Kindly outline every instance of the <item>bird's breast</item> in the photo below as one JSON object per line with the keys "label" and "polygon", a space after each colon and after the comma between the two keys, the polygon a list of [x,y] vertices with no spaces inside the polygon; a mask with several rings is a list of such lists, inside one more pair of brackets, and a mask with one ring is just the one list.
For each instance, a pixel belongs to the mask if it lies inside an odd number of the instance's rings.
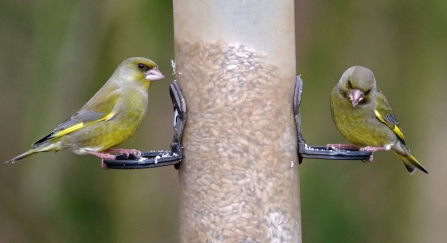
{"label": "bird's breast", "polygon": [[333,107],[332,110],[334,122],[337,128],[346,139],[353,144],[360,147],[371,146],[384,146],[394,144],[397,139],[394,133],[384,124],[377,119],[373,113],[373,109],[369,107],[359,106],[354,107],[350,106],[344,107]]}

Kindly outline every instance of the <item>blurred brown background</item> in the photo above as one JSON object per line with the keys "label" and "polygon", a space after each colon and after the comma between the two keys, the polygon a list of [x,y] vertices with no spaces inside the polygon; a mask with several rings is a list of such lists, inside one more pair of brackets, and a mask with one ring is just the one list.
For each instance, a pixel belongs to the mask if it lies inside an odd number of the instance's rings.
{"label": "blurred brown background", "polygon": [[[302,209],[303,242],[444,242],[447,237],[447,169],[443,153],[447,144],[447,106],[445,99],[447,88],[447,4],[444,0],[342,1],[317,0],[313,1],[297,1],[297,71],[304,81],[302,108],[303,131],[307,142],[312,145],[345,142],[332,123],[329,110],[329,94],[343,72],[352,65],[363,65],[373,70],[380,87],[387,97],[401,123],[409,146],[415,156],[432,173],[428,176],[418,172],[410,176],[397,157],[390,152],[378,152],[373,163],[307,160],[300,166]],[[169,60],[174,59],[173,44],[172,3],[168,1],[138,0],[110,1],[0,0],[0,83],[3,91],[0,97],[0,161],[6,161],[28,149],[30,144],[45,135],[76,111],[101,87],[121,61],[132,56],[149,57],[157,62],[167,79],[155,83],[151,88],[148,115],[137,133],[120,147],[141,149],[168,149],[172,134],[172,107],[168,91],[169,84],[174,78]],[[37,154],[15,164],[0,163],[0,242],[178,242],[178,185],[177,174],[173,167],[134,171],[101,170],[99,159],[92,156],[78,156],[70,152]]]}

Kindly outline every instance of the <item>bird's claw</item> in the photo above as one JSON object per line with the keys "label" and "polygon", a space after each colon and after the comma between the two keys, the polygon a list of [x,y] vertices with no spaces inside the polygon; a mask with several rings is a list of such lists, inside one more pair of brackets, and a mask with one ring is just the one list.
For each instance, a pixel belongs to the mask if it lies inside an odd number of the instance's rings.
{"label": "bird's claw", "polygon": [[363,162],[368,163],[373,161],[373,154],[371,154],[368,160],[363,160]]}
{"label": "bird's claw", "polygon": [[127,158],[131,154],[135,155],[139,157],[141,156],[141,151],[134,149],[108,149],[110,150],[106,150],[106,152],[110,152],[119,154],[122,153],[120,154],[125,154]]}
{"label": "bird's claw", "polygon": [[373,152],[384,150],[388,150],[387,149],[386,147],[381,147],[365,146],[367,147],[363,147],[358,150],[362,151]]}
{"label": "bird's claw", "polygon": [[331,150],[337,151],[341,150],[352,149],[358,149],[358,147],[354,145],[350,144],[327,144],[326,147],[326,149]]}
{"label": "bird's claw", "polygon": [[337,144],[327,144],[326,147],[327,150],[338,150],[338,149],[335,145]]}
{"label": "bird's claw", "polygon": [[91,151],[87,150],[86,152],[93,155],[98,157],[101,158],[101,168],[106,169],[107,169],[106,165],[104,164],[104,160],[112,160],[116,159],[116,156],[111,154],[95,152],[96,151]]}
{"label": "bird's claw", "polygon": [[108,169],[104,162],[104,159],[101,159],[101,168],[104,169]]}

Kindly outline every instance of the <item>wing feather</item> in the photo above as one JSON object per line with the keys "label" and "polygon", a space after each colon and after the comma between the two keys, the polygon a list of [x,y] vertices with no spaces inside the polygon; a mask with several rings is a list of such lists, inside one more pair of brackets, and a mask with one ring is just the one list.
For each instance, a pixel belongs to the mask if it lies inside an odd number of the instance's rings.
{"label": "wing feather", "polygon": [[404,136],[400,127],[399,126],[399,122],[394,114],[385,97],[379,90],[377,93],[377,97],[376,104],[374,112],[375,112],[375,116],[383,123],[387,125],[398,137],[405,145],[404,139]]}
{"label": "wing feather", "polygon": [[[103,88],[89,100],[84,107],[62,123],[57,127],[49,134],[35,142],[32,146],[37,146],[43,143],[56,139],[73,132],[102,121],[106,121],[112,119],[115,115],[114,108],[118,101],[120,93],[118,89],[107,89],[108,87]],[[97,99],[100,95],[102,98]]]}

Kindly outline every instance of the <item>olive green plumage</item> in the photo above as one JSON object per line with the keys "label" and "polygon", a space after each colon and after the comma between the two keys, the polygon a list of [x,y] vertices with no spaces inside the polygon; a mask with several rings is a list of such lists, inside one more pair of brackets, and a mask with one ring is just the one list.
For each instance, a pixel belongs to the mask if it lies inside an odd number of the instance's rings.
{"label": "olive green plumage", "polygon": [[78,154],[93,154],[102,158],[100,152],[107,150],[121,143],[131,137],[142,121],[145,115],[148,102],[148,90],[152,81],[156,80],[163,79],[163,75],[158,70],[157,64],[147,58],[135,57],[123,61],[117,68],[111,77],[95,95],[77,112],[61,124],[49,134],[33,144],[31,149],[7,162],[14,162],[36,153],[63,150],[70,150]]}
{"label": "olive green plumage", "polygon": [[411,173],[418,169],[428,174],[427,170],[410,154],[410,151],[406,145],[402,131],[399,126],[399,123],[385,97],[378,88],[372,71],[366,68],[358,66],[354,66],[345,71],[340,80],[331,93],[331,110],[332,118],[337,128],[346,139],[353,144],[368,151],[387,150],[391,149],[404,163],[408,171]]}

